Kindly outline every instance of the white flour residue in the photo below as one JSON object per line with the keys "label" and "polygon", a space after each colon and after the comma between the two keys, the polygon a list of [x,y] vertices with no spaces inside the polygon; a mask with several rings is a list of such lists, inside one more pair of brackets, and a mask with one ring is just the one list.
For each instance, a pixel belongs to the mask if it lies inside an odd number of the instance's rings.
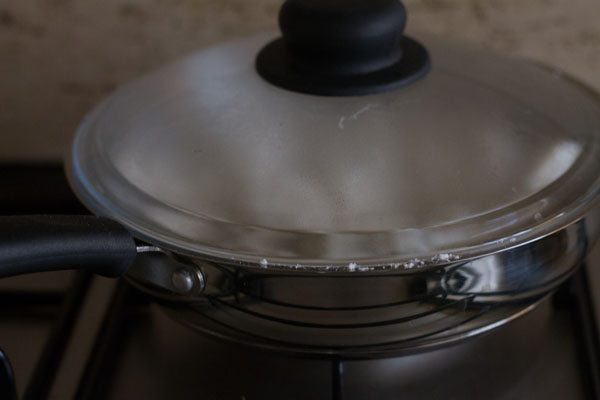
{"label": "white flour residue", "polygon": [[423,260],[415,258],[407,262],[406,262],[402,265],[404,269],[411,269],[423,266],[426,264]]}
{"label": "white flour residue", "polygon": [[416,264],[410,261],[405,263],[404,263],[403,267],[406,269],[413,269],[416,265]]}
{"label": "white flour residue", "polygon": [[512,244],[516,242],[517,240],[517,239],[513,237],[514,238],[502,238],[496,241],[497,244],[503,245],[508,241],[509,244]]}
{"label": "white flour residue", "polygon": [[[414,258],[404,262],[388,264],[380,267],[364,265],[361,265],[355,262],[351,262],[347,264],[337,265],[323,265],[317,266],[319,270],[328,272],[329,271],[365,272],[374,271],[380,268],[386,270],[411,270],[428,266],[454,262],[460,260],[462,256],[450,253],[441,253],[429,258],[422,259],[418,258]],[[290,265],[290,267],[297,270],[306,268],[301,264]],[[268,260],[264,259],[260,263],[261,267],[267,268],[268,264]]]}
{"label": "white flour residue", "polygon": [[432,257],[431,261],[435,263],[441,263],[455,261],[460,259],[460,256],[448,253],[442,253]]}
{"label": "white flour residue", "polygon": [[360,115],[369,111],[377,107],[377,105],[375,104],[367,104],[367,105],[356,112],[350,116],[342,116],[338,122],[338,126],[340,130],[344,130],[345,128],[346,121],[354,120],[354,121],[358,120],[358,119]]}

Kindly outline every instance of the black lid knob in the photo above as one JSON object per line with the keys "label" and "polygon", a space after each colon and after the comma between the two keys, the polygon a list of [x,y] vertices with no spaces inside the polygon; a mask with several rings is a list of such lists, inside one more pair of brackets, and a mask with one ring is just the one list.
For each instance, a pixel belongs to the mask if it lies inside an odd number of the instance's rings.
{"label": "black lid knob", "polygon": [[418,43],[403,35],[406,22],[406,10],[399,0],[287,0],[281,8],[279,20],[283,37],[267,45],[257,56],[257,70],[264,79],[278,86],[300,92],[321,95],[357,95],[375,93],[393,89],[410,83],[425,75],[429,69],[429,58],[426,50]]}

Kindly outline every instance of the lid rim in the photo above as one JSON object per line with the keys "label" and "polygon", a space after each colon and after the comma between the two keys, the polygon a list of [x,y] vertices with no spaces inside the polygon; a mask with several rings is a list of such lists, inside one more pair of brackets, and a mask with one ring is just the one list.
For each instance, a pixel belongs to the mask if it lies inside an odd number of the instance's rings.
{"label": "lid rim", "polygon": [[[529,229],[480,244],[463,248],[449,249],[435,253],[420,255],[386,257],[366,260],[349,259],[334,261],[273,257],[250,255],[239,252],[230,252],[203,246],[180,240],[175,240],[150,228],[138,224],[130,220],[108,214],[95,197],[83,189],[76,178],[74,163],[71,158],[66,165],[67,176],[70,184],[78,198],[92,211],[102,216],[112,218],[121,223],[137,237],[161,248],[194,258],[259,269],[281,269],[294,271],[323,272],[349,272],[414,271],[412,265],[409,269],[407,265],[417,260],[426,262],[417,269],[424,270],[459,263],[507,251],[540,240],[574,225],[592,210],[600,206],[600,186],[591,194],[594,198],[567,213],[548,220]],[[452,256],[452,260],[435,259],[441,254]],[[264,261],[268,261],[266,267]]]}

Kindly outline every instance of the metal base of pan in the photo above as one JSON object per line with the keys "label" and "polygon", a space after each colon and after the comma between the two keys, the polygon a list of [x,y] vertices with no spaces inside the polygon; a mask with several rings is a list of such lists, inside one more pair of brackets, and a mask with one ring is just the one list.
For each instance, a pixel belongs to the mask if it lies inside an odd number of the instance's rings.
{"label": "metal base of pan", "polygon": [[[183,310],[179,308],[164,307],[163,310],[172,318],[197,331],[224,340],[297,357],[353,360],[386,358],[400,356],[438,349],[491,331],[523,316],[535,309],[546,298],[542,298],[532,304],[504,306],[491,309],[467,310],[460,306],[436,316],[439,324],[438,330],[427,334],[418,329],[413,329],[409,320],[403,324],[388,327],[395,332],[396,341],[377,343],[377,336],[382,336],[379,330],[372,337],[368,327],[363,330],[364,344],[351,347],[337,346],[318,346],[303,342],[301,337],[280,337],[282,332],[266,322],[263,328],[264,336],[258,336],[256,332],[244,331],[243,322],[236,319],[235,313],[231,313],[218,307],[202,312]],[[327,331],[322,331],[323,338],[327,337]]]}

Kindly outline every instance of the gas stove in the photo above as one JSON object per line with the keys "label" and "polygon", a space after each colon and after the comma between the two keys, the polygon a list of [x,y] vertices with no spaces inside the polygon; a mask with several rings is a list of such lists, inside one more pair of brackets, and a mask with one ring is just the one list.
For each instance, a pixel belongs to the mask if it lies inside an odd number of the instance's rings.
{"label": "gas stove", "polygon": [[[597,248],[584,267],[554,294],[541,302],[536,309],[515,321],[486,334],[447,347],[397,358],[355,361],[293,358],[207,338],[171,320],[124,281],[118,282],[84,273],[64,272],[4,279],[0,283],[0,398],[9,399],[16,394],[18,399],[198,399],[250,400],[257,399],[497,399],[600,399],[600,337],[598,330],[600,303],[600,248]],[[0,165],[0,213],[7,215],[87,213],[69,190],[60,166],[54,164],[18,165]]]}

